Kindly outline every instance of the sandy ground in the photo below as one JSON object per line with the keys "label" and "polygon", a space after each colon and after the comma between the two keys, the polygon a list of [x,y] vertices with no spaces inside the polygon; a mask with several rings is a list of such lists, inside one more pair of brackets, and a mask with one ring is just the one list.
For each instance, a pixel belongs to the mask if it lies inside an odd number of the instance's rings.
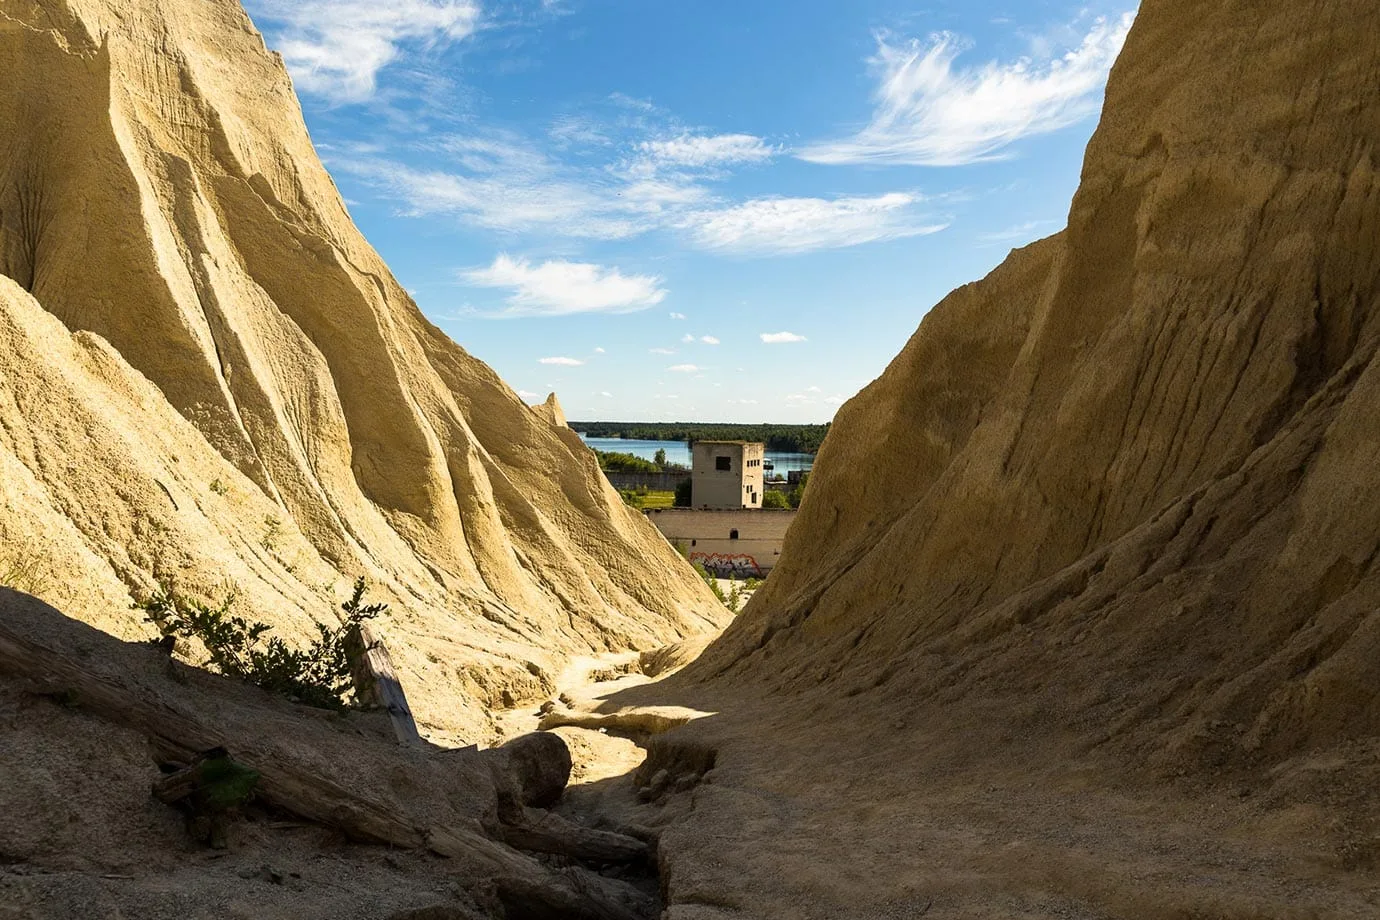
{"label": "sandy ground", "polygon": [[[678,689],[676,681],[633,674],[602,680],[632,662],[626,655],[577,662],[564,675],[561,708],[630,717],[641,709],[689,708],[699,716],[668,733],[560,727],[576,758],[575,779],[562,807],[569,815],[615,827],[651,829],[658,834],[668,920],[723,918],[1152,918],[1359,918],[1380,916],[1380,887],[1375,858],[1380,848],[1366,789],[1328,786],[1328,762],[1301,762],[1261,783],[1233,776],[1155,776],[1137,773],[1068,736],[1047,736],[1003,716],[1000,702],[966,706],[961,714],[896,702],[882,726],[848,701],[819,695],[763,703],[751,693]],[[658,769],[711,759],[713,770],[661,795],[648,796],[648,747]],[[505,714],[504,725],[514,732],[535,728],[539,715],[533,710]],[[1380,765],[1380,744],[1370,755]]]}

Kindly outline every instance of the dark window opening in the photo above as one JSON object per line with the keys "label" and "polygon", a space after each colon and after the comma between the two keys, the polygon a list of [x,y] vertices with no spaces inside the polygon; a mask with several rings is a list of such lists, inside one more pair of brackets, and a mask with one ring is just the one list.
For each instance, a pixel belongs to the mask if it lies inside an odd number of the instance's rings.
{"label": "dark window opening", "polygon": [[715,457],[715,466],[717,471],[727,471],[731,470],[731,457]]}
{"label": "dark window opening", "polygon": [[739,540],[739,532],[736,528],[730,531],[729,540]]}
{"label": "dark window opening", "polygon": [[696,539],[692,539],[691,546],[693,547],[697,546],[697,541]]}

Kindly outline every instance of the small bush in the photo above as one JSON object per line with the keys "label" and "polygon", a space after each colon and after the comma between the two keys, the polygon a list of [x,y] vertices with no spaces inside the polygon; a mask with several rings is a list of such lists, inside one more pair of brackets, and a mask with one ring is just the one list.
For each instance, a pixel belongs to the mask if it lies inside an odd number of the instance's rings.
{"label": "small bush", "polygon": [[692,479],[688,478],[677,484],[674,494],[673,507],[684,508],[692,507],[692,503],[693,483]]}
{"label": "small bush", "polygon": [[43,559],[30,543],[15,542],[0,548],[0,585],[27,594],[41,597],[50,586],[50,573]]}
{"label": "small bush", "polygon": [[386,612],[388,604],[364,604],[365,580],[359,578],[351,598],[340,606],[346,615],[344,623],[335,629],[316,623],[320,636],[305,650],[291,649],[280,637],[265,637],[272,627],[260,622],[252,623],[232,612],[238,596],[231,591],[217,608],[182,597],[163,588],[137,606],[146,612],[148,620],[156,625],[163,636],[197,640],[206,648],[212,668],[225,676],[237,678],[311,707],[340,710],[348,707],[352,686],[350,660],[347,650],[352,636],[365,622]]}
{"label": "small bush", "polygon": [[772,489],[769,489],[763,492],[761,505],[762,509],[788,509],[791,507],[786,494],[781,491]]}

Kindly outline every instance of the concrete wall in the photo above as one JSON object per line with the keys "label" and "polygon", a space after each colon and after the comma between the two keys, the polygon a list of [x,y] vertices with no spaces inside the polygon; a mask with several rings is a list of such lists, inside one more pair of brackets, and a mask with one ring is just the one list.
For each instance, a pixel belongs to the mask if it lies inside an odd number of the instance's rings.
{"label": "concrete wall", "polygon": [[[718,574],[745,577],[749,575],[764,576],[776,565],[787,530],[798,512],[791,510],[716,510],[670,509],[646,511],[648,518],[672,543],[684,547],[692,562],[700,562]],[[738,539],[731,539],[732,531],[737,531]]]}
{"label": "concrete wall", "polygon": [[[719,509],[760,508],[763,485],[763,462],[765,455],[764,445],[759,443],[716,441],[699,441],[693,445],[693,506],[697,509]],[[726,459],[728,468],[719,470],[719,459]]]}

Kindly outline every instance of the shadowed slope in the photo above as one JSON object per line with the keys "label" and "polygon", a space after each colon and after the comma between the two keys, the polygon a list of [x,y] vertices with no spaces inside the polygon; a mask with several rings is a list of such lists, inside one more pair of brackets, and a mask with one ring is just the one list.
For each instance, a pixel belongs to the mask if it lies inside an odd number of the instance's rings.
{"label": "shadowed slope", "polygon": [[623,506],[587,451],[425,320],[354,227],[308,139],[287,75],[235,2],[0,0],[0,276],[0,318],[8,332],[0,341],[0,460],[13,471],[0,485],[0,531],[47,559],[53,582],[47,596],[69,612],[125,635],[139,631],[126,597],[172,577],[193,593],[215,594],[233,580],[257,617],[304,636],[350,577],[365,573],[395,604],[388,627],[408,675],[428,678],[418,712],[434,729],[456,728],[471,736],[487,731],[481,709],[541,695],[567,654],[655,646],[714,627],[723,614],[703,586],[646,521]]}
{"label": "shadowed slope", "polygon": [[781,686],[886,687],[886,693],[1037,695],[1091,734],[1178,762],[1288,753],[1304,745],[1337,743],[1380,732],[1380,576],[1373,567],[1380,539],[1375,408],[1380,405],[1380,180],[1375,169],[1380,137],[1380,12],[1370,3],[1211,5],[1147,1],[1109,83],[1103,120],[1091,143],[1066,232],[1016,253],[985,281],[960,290],[934,309],[887,373],[840,411],[774,576],[697,672],[756,673]]}

